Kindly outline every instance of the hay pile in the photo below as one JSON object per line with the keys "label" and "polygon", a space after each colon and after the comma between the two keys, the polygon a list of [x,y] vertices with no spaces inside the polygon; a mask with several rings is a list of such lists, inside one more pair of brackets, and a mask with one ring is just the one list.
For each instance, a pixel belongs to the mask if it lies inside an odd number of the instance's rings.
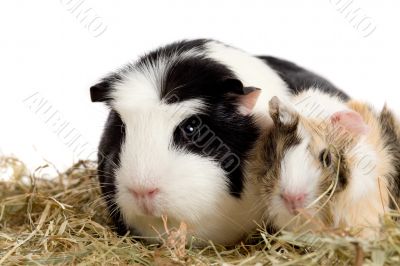
{"label": "hay pile", "polygon": [[262,230],[250,239],[248,244],[242,244],[229,248],[217,246],[211,243],[203,249],[182,246],[184,228],[171,229],[164,239],[164,245],[147,245],[129,238],[129,236],[119,237],[111,230],[104,203],[100,200],[99,191],[95,174],[95,164],[91,162],[79,162],[66,172],[59,174],[58,178],[49,180],[41,177],[43,166],[29,175],[23,163],[14,158],[0,156],[0,168],[3,175],[13,176],[10,180],[0,181],[0,264],[8,265],[25,264],[45,265],[52,264],[93,264],[110,265],[114,264],[161,265],[189,264],[198,265],[222,264],[231,265],[269,265],[273,264],[288,265],[346,265],[351,264],[360,265],[364,263],[372,265],[400,265],[400,226],[390,219],[385,219],[383,227],[384,239],[374,242],[359,242],[343,233],[327,232],[318,236],[310,234],[302,235],[293,235],[288,233],[272,236]]}

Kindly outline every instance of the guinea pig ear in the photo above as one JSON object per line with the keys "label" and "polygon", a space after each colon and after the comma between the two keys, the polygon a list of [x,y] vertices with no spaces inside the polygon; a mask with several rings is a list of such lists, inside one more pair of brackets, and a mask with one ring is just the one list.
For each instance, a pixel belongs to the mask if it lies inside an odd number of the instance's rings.
{"label": "guinea pig ear", "polygon": [[299,116],[296,110],[291,106],[282,102],[277,96],[273,96],[269,102],[269,113],[275,124],[276,125],[281,125],[290,126],[296,124]]}
{"label": "guinea pig ear", "polygon": [[362,117],[358,112],[350,110],[346,110],[344,111],[340,111],[333,114],[330,118],[330,120],[333,125],[340,126],[347,130],[349,132],[357,136],[366,134],[369,132],[369,128],[367,124],[365,122]]}
{"label": "guinea pig ear", "polygon": [[253,110],[256,103],[261,92],[259,88],[247,86],[249,87],[245,87],[241,81],[237,79],[227,78],[222,83],[222,87],[226,93],[235,95],[239,106],[239,112],[244,115],[250,115]]}
{"label": "guinea pig ear", "polygon": [[243,95],[239,95],[238,97],[239,107],[239,111],[244,115],[250,115],[254,108],[259,97],[261,93],[261,89],[253,87],[243,87]]}
{"label": "guinea pig ear", "polygon": [[91,101],[94,102],[103,102],[109,100],[109,98],[108,94],[110,90],[110,83],[106,81],[103,81],[91,87],[90,88],[90,93]]}
{"label": "guinea pig ear", "polygon": [[237,79],[232,78],[228,78],[223,80],[221,85],[224,92],[226,93],[243,94],[243,87],[244,87],[241,81]]}

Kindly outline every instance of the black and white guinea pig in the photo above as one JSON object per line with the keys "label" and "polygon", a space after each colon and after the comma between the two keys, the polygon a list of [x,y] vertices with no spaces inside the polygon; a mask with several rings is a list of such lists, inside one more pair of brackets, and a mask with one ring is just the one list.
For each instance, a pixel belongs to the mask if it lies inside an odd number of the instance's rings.
{"label": "black and white guinea pig", "polygon": [[[392,208],[398,207],[400,182],[400,151],[399,124],[390,110],[385,107],[380,113],[376,112],[367,104],[354,101],[344,102],[335,97],[325,95],[318,91],[312,90],[301,94],[291,100],[297,104],[285,103],[274,96],[269,103],[269,111],[275,125],[260,138],[255,160],[250,172],[259,179],[261,186],[261,193],[265,206],[265,215],[267,223],[278,230],[282,229],[303,232],[307,230],[316,231],[337,228],[345,229],[352,227],[356,229],[356,236],[367,238],[378,237],[382,216]],[[318,111],[311,107],[314,103],[323,103]]]}
{"label": "black and white guinea pig", "polygon": [[285,98],[311,84],[320,84],[321,90],[338,93],[344,98],[348,97],[326,80],[292,63],[272,57],[256,57],[216,41],[202,39],[177,42],[148,53],[137,61],[104,78],[90,90],[92,102],[106,102],[110,112],[99,147],[98,172],[103,196],[107,202],[110,213],[120,234],[130,231],[135,235],[151,238],[157,236],[164,228],[161,216],[167,216],[170,227],[177,227],[181,221],[187,223],[189,235],[223,244],[233,244],[255,228],[262,215],[261,210],[254,207],[259,200],[256,196],[256,187],[247,180],[244,166],[258,136],[258,128],[268,125],[267,119],[256,119],[269,117],[264,106],[273,95]]}

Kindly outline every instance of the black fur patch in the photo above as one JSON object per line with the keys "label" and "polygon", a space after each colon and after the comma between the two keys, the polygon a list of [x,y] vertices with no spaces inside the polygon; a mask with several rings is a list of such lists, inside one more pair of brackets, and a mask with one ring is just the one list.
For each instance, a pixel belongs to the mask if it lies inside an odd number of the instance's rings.
{"label": "black fur patch", "polygon": [[339,171],[337,174],[337,164],[335,164],[333,165],[334,169],[334,173],[335,175],[338,174],[338,182],[335,193],[336,192],[339,192],[345,190],[349,182],[350,174],[350,170],[346,156],[345,156],[343,151],[339,151],[340,156],[340,160]]}
{"label": "black fur patch", "polygon": [[279,74],[279,75],[286,83],[291,90],[296,94],[303,91],[308,89],[311,87],[315,87],[322,91],[331,95],[337,96],[343,100],[346,101],[350,99],[348,95],[339,89],[329,81],[322,77],[316,74],[293,63],[285,60],[270,56],[257,56],[261,59]]}
{"label": "black fur patch", "polygon": [[106,203],[110,214],[113,221],[116,226],[117,231],[120,235],[124,235],[127,230],[122,219],[118,206],[116,206],[115,197],[116,192],[114,171],[119,165],[121,146],[125,138],[125,127],[119,115],[114,111],[110,111],[101,140],[98,150],[98,175],[101,188],[102,196]]}

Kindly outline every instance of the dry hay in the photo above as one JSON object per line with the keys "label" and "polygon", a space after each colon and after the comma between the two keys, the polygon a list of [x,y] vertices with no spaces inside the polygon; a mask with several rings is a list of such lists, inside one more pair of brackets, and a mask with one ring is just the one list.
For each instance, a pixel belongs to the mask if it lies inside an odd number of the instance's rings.
{"label": "dry hay", "polygon": [[185,223],[176,229],[169,229],[163,238],[163,245],[147,245],[139,241],[132,240],[129,236],[119,237],[111,229],[104,203],[100,200],[99,189],[95,175],[95,163],[86,161],[80,161],[64,173],[59,173],[58,177],[50,180],[42,177],[42,171],[44,166],[29,174],[23,163],[12,157],[0,157],[0,168],[3,175],[9,175],[12,179],[0,181],[0,264],[9,265],[87,264],[104,265],[118,264],[159,265],[213,265],[276,265],[346,265],[351,264],[384,265],[400,265],[400,226],[388,217],[383,220],[383,239],[372,242],[362,242],[351,237],[349,232],[336,232],[328,231],[318,234],[309,234],[297,235],[286,233],[270,235],[261,229],[246,242],[233,247],[225,247],[217,246],[210,242],[208,246],[200,249],[189,246],[185,247]]}

